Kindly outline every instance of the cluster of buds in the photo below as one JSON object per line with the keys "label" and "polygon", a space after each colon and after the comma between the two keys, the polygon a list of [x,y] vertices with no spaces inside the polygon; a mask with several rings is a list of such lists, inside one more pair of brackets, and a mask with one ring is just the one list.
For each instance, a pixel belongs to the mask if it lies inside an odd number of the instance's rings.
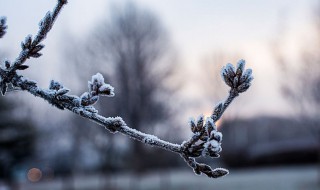
{"label": "cluster of buds", "polygon": [[[8,87],[8,84],[10,84],[10,80],[13,76],[13,73],[10,73],[9,70],[10,69],[12,65],[9,60],[5,60],[0,67],[0,88],[2,96],[3,94],[4,96],[7,91]],[[19,65],[15,68],[18,70],[24,70],[28,68],[30,66],[24,65]]]}
{"label": "cluster of buds", "polygon": [[114,95],[114,88],[110,85],[105,83],[104,80],[103,76],[99,73],[96,73],[98,74],[92,76],[92,80],[87,82],[89,83],[88,84],[89,92],[87,92],[83,93],[80,97],[82,107],[83,106],[89,106],[95,104],[99,99],[99,95],[104,96],[113,97]]}
{"label": "cluster of buds", "polygon": [[49,88],[51,91],[54,98],[58,100],[58,102],[51,102],[53,105],[60,109],[64,110],[64,106],[59,103],[60,100],[65,100],[63,99],[67,97],[63,96],[66,95],[70,90],[66,88],[60,83],[56,81],[52,80],[51,81],[49,87]]}
{"label": "cluster of buds", "polygon": [[28,50],[29,52],[28,51],[28,56],[27,58],[33,57],[36,58],[40,57],[42,54],[40,52],[44,47],[44,45],[43,44],[39,44],[35,45],[32,40],[32,36],[30,35],[28,35],[22,43],[21,41],[21,46],[22,50]]}
{"label": "cluster of buds", "polygon": [[56,81],[52,80],[51,81],[49,87],[49,89],[55,91],[55,96],[60,96],[68,93],[70,90],[66,88],[64,88],[62,84]]}
{"label": "cluster of buds", "polygon": [[189,142],[188,146],[186,147],[187,155],[191,157],[209,156],[213,158],[215,158],[219,157],[219,153],[222,150],[221,145],[222,137],[222,133],[218,132],[215,124],[213,120],[213,119],[208,117],[204,123],[204,118],[201,114],[198,119],[196,123],[194,119],[190,120],[189,124],[193,133],[193,135]]}
{"label": "cluster of buds", "polygon": [[221,74],[224,81],[231,89],[237,95],[247,90],[250,86],[253,79],[252,75],[252,71],[253,70],[249,69],[244,70],[245,66],[245,62],[244,60],[240,60],[237,65],[237,66],[236,70],[233,65],[229,63],[225,66],[222,69]]}
{"label": "cluster of buds", "polygon": [[52,28],[53,24],[53,20],[52,13],[49,11],[48,11],[45,16],[39,23],[39,28],[38,35],[41,36],[45,36],[48,31]]}

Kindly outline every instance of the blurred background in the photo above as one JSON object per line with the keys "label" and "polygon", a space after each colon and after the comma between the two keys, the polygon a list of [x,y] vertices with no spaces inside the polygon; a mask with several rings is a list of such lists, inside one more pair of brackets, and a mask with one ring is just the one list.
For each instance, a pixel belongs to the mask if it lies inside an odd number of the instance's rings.
{"label": "blurred background", "polygon": [[[267,1],[205,0],[194,1],[188,0],[97,0],[93,1],[69,0],[45,42],[46,48],[42,50],[43,56],[38,59],[28,60],[29,69],[23,72],[24,76],[38,81],[40,86],[46,88],[52,78],[72,90],[71,94],[80,95],[87,90],[87,81],[98,72],[102,73],[106,81],[115,87],[116,96],[112,98],[101,98],[96,106],[100,114],[107,116],[121,116],[130,127],[156,135],[171,142],[180,143],[190,137],[188,119],[202,114],[209,116],[215,104],[227,97],[228,89],[219,76],[221,67],[229,62],[235,64],[240,59],[245,59],[248,67],[253,69],[254,79],[252,87],[233,102],[218,123],[218,129],[224,134],[220,159],[202,159],[213,167],[227,167],[231,173],[224,178],[213,180],[203,176],[196,176],[178,155],[145,145],[118,134],[111,134],[103,128],[66,111],[59,110],[25,92],[11,92],[0,98],[0,190],[19,189],[115,189],[209,189],[255,189],[307,190],[320,189],[320,0],[271,0]],[[29,34],[36,34],[39,22],[48,10],[52,10],[56,1],[31,0],[27,1],[11,0],[0,0],[0,16],[7,16],[8,30],[0,44],[0,60],[14,60],[20,52],[20,42]]]}

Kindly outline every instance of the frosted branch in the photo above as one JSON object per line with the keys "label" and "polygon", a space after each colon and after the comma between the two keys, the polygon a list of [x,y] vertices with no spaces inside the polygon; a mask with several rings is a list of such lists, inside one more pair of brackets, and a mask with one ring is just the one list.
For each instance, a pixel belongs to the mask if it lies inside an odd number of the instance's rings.
{"label": "frosted branch", "polygon": [[[24,64],[27,59],[31,57],[37,58],[41,55],[40,51],[45,47],[41,43],[46,37],[63,6],[68,2],[65,0],[59,0],[53,12],[48,12],[39,24],[39,30],[37,34],[33,39],[29,34],[21,44],[22,51],[13,63],[7,60],[3,64],[0,69],[0,91],[4,96],[10,83],[14,88],[22,91],[26,91],[45,100],[50,104],[60,109],[72,111],[72,112],[97,123],[103,126],[113,133],[119,132],[133,139],[152,146],[157,147],[180,154],[187,164],[193,169],[196,174],[204,174],[211,178],[216,178],[228,174],[228,170],[221,168],[213,169],[209,166],[205,164],[196,162],[195,158],[209,156],[207,157],[218,158],[221,151],[222,133],[218,132],[215,122],[219,120],[224,112],[233,100],[237,96],[249,88],[252,80],[252,72],[250,69],[244,70],[245,64],[244,60],[239,60],[236,70],[231,64],[227,64],[222,70],[221,75],[226,84],[230,87],[229,95],[226,100],[220,103],[215,107],[211,116],[205,120],[203,116],[199,116],[197,120],[191,119],[189,123],[190,128],[193,134],[191,138],[180,145],[172,143],[162,140],[155,136],[141,132],[127,126],[121,117],[106,117],[99,115],[97,110],[92,106],[98,102],[100,96],[114,97],[114,88],[105,82],[103,76],[99,73],[93,75],[91,81],[88,81],[88,91],[83,93],[80,97],[75,95],[69,95],[70,90],[66,88],[59,82],[52,80],[49,85],[48,89],[41,89],[36,82],[28,79],[16,72],[19,70],[26,70],[29,66]],[[2,37],[6,30],[5,19],[0,19],[0,36]]]}

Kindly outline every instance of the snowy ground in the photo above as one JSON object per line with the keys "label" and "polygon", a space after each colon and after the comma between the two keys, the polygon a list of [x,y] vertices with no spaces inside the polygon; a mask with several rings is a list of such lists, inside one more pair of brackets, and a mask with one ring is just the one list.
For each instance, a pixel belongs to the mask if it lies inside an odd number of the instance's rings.
{"label": "snowy ground", "polygon": [[227,190],[281,190],[320,190],[320,179],[320,170],[319,166],[303,166],[299,167],[280,167],[256,169],[244,170],[231,170],[231,174],[223,178],[214,180],[203,176],[196,176],[189,170],[152,173],[133,177],[129,174],[109,176],[79,176],[74,179],[74,181],[57,179],[49,182],[25,183],[20,184],[21,189],[32,190],[49,190],[70,189],[70,184],[73,184],[74,189],[89,190],[112,189],[116,190],[125,189],[150,189],[155,190],[159,189],[194,190],[208,189]]}

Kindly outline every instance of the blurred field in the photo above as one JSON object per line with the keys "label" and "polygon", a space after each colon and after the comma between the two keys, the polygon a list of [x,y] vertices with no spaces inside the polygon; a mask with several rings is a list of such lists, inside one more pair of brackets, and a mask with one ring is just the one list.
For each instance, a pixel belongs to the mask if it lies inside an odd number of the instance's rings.
{"label": "blurred field", "polygon": [[[78,176],[71,181],[71,180],[54,179],[53,181],[32,183],[30,182],[20,184],[20,189],[31,190],[47,190],[70,189],[74,188],[75,189],[87,190],[110,189],[118,190],[127,189],[140,189],[153,190],[162,189],[189,190],[198,189],[196,190],[207,189],[231,190],[235,189],[240,190],[295,190],[320,190],[319,177],[319,166],[312,165],[310,166],[281,167],[237,170],[231,170],[231,174],[221,179],[213,180],[207,178],[203,176],[196,176],[189,170],[171,171],[145,174],[140,176],[127,174],[108,176],[97,175],[91,176]],[[0,188],[1,190],[6,188]]]}

